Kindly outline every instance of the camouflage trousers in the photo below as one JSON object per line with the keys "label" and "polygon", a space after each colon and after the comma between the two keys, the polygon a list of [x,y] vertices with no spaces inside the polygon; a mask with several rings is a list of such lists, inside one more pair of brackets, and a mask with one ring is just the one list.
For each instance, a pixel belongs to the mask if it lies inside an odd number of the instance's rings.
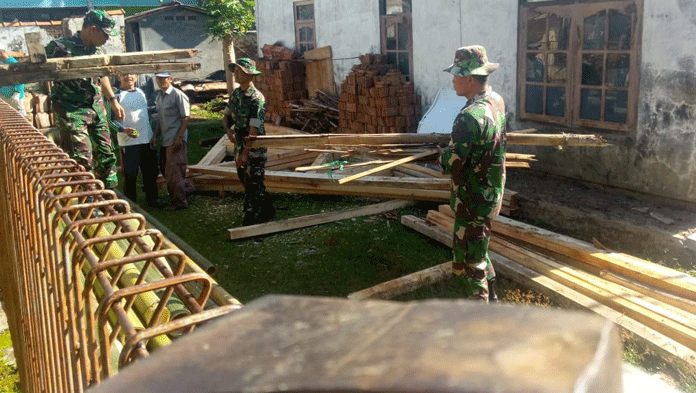
{"label": "camouflage trousers", "polygon": [[488,255],[488,249],[491,231],[491,219],[487,217],[467,217],[465,218],[455,218],[454,225],[454,249],[453,274],[461,279],[462,289],[466,297],[481,300],[488,302],[489,298],[488,281],[495,277],[495,272]]}
{"label": "camouflage trousers", "polygon": [[85,169],[94,173],[95,177],[102,181],[106,188],[114,188],[118,183],[117,174],[115,169],[116,157],[112,148],[111,137],[102,101],[93,108],[83,108],[70,112],[65,111],[59,104],[54,103],[54,117],[56,125],[60,132],[61,146],[66,153]]}
{"label": "camouflage trousers", "polygon": [[244,186],[245,190],[244,203],[243,207],[244,217],[242,225],[251,225],[269,221],[276,213],[269,195],[263,182],[265,174],[265,166],[267,159],[267,153],[265,148],[251,150],[248,157],[248,163],[246,167],[238,167],[237,171],[240,181]]}

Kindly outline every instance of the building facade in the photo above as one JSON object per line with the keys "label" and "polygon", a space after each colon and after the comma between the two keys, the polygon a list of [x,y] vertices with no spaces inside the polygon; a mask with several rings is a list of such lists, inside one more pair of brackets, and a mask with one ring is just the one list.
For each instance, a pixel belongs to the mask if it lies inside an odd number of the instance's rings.
{"label": "building facade", "polygon": [[514,147],[515,151],[536,154],[538,159],[533,167],[551,173],[689,202],[696,202],[696,125],[693,120],[696,103],[696,60],[693,54],[696,31],[696,0],[549,1],[491,0],[484,4],[474,0],[431,0],[427,1],[393,0],[266,0],[257,3],[258,46],[280,41],[300,51],[330,45],[333,50],[335,83],[339,86],[362,53],[382,53],[414,83],[426,111],[440,89],[451,89],[451,76],[441,71],[452,62],[454,48],[479,43],[487,48],[489,59],[502,65],[489,81],[505,100],[512,130],[533,128],[546,133],[594,133],[605,137],[611,146],[603,148],[576,148]]}

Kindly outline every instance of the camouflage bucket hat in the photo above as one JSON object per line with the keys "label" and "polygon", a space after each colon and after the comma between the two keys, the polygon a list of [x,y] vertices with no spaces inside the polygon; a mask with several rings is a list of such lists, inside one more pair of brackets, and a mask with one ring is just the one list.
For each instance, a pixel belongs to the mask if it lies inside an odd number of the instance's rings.
{"label": "camouflage bucket hat", "polygon": [[234,71],[234,66],[239,66],[246,74],[257,75],[262,74],[256,68],[255,61],[248,58],[239,58],[236,62],[232,63],[228,66],[231,71]]}
{"label": "camouflage bucket hat", "polygon": [[460,48],[456,50],[453,64],[444,70],[445,71],[457,76],[484,75],[489,75],[499,67],[499,63],[490,63],[488,60],[485,48],[481,46],[475,45]]}
{"label": "camouflage bucket hat", "polygon": [[120,35],[118,31],[115,27],[117,22],[111,18],[105,11],[101,10],[89,10],[85,16],[83,24],[88,25],[93,25],[99,27],[103,31],[109,36],[115,36]]}

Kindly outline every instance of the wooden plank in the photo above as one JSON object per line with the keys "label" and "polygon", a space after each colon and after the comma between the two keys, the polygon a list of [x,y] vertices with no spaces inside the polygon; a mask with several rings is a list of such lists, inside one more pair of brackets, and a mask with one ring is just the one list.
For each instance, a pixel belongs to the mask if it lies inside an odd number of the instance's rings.
{"label": "wooden plank", "polygon": [[[627,316],[623,313],[606,306],[550,278],[540,274],[520,264],[493,251],[489,251],[489,255],[498,275],[545,295],[560,304],[569,303],[596,313],[605,317],[653,345],[656,351],[666,356],[675,356],[696,366],[696,352],[671,338],[664,335]],[[454,242],[451,233],[437,226],[429,225],[423,220],[414,216],[402,216],[401,221],[403,225],[413,229],[451,248]]]}
{"label": "wooden plank", "polygon": [[313,98],[317,96],[317,90],[321,90],[330,94],[335,94],[336,90],[333,69],[331,46],[326,46],[305,52],[303,55],[306,61],[306,78],[309,97]]}
{"label": "wooden plank", "polygon": [[396,279],[388,281],[366,289],[351,293],[347,297],[352,300],[381,299],[390,299],[396,296],[413,291],[422,287],[427,286],[446,279],[452,277],[452,262],[450,261]]}
{"label": "wooden plank", "polygon": [[691,300],[696,302],[696,278],[669,268],[628,255],[600,249],[591,244],[507,218],[499,216],[495,218],[492,227],[493,232],[514,238],[562,254],[604,270],[618,274]]}
{"label": "wooden plank", "polygon": [[42,38],[40,33],[36,32],[29,33],[25,33],[25,43],[26,41],[28,55],[30,62],[35,63],[46,63],[46,58],[45,47],[44,47]]}
{"label": "wooden plank", "polygon": [[[402,178],[371,176],[367,176],[354,181],[361,185],[392,187],[398,187],[439,191],[447,191],[449,194],[450,184],[448,179],[420,178]],[[265,176],[265,182],[281,182],[288,185],[295,184],[303,184],[316,187],[322,184],[326,184],[337,185],[336,180],[344,178],[341,174],[333,174],[333,178],[329,178],[326,174],[318,173],[308,173],[285,171],[266,171]],[[236,168],[223,167],[219,166],[212,166],[190,165],[187,170],[192,173],[202,173],[228,177],[238,180]],[[343,186],[346,190],[349,186]]]}
{"label": "wooden plank", "polygon": [[414,204],[414,201],[406,200],[396,200],[360,207],[339,211],[318,214],[284,220],[229,229],[230,239],[235,240],[285,231],[313,226],[351,218],[360,216],[376,214],[400,208]]}
{"label": "wooden plank", "polygon": [[655,299],[693,314],[696,315],[696,302],[685,299],[660,290],[656,288],[652,288],[647,286],[616,275],[606,271],[600,271],[600,277],[612,282],[618,284]]}
{"label": "wooden plank", "polygon": [[607,290],[607,286],[599,283],[599,278],[593,278],[588,274],[583,274],[578,271],[573,271],[569,268],[538,254],[533,253],[515,244],[496,237],[491,237],[490,246],[491,250],[509,258],[535,271],[559,282],[618,311],[623,313],[648,327],[665,335],[686,346],[692,350],[696,349],[696,331],[679,323],[669,320],[654,310],[638,304],[617,294],[613,291]]}
{"label": "wooden plank", "polygon": [[679,358],[696,367],[696,352],[674,340],[615,310],[602,304],[591,298],[519,264],[494,252],[489,252],[489,256],[498,275],[517,283],[531,290],[545,295],[558,304],[582,308],[600,315],[615,323],[651,345],[651,348],[665,358]]}
{"label": "wooden plank", "polygon": [[[255,146],[261,147],[301,145],[300,138],[308,146],[331,145],[374,145],[397,144],[434,144],[447,145],[450,140],[450,134],[422,134],[396,133],[394,134],[319,134],[300,137],[293,135],[262,135],[255,137]],[[529,134],[512,132],[507,134],[507,145],[563,146],[591,146],[598,147],[609,146],[604,139],[596,135],[574,134]]]}
{"label": "wooden plank", "polygon": [[321,171],[333,170],[342,168],[352,168],[389,163],[392,161],[382,160],[376,160],[372,161],[369,161],[350,164],[340,165],[339,164],[333,165],[322,165],[314,166],[300,167],[294,168],[296,172]]}
{"label": "wooden plank", "polygon": [[0,85],[13,85],[26,83],[65,80],[84,78],[97,77],[129,73],[141,74],[163,72],[163,71],[174,72],[191,72],[200,68],[200,63],[148,63],[128,65],[110,66],[80,68],[65,70],[48,70],[44,72],[28,71],[14,71],[7,73],[4,72],[0,73]]}
{"label": "wooden plank", "polygon": [[217,142],[206,154],[199,162],[198,165],[212,165],[220,163],[227,155],[227,144],[231,143],[227,135],[223,135]]}
{"label": "wooden plank", "polygon": [[385,164],[357,174],[343,178],[338,181],[339,184],[343,184],[369,175],[375,173],[391,168],[395,167],[401,164],[409,162],[432,155],[438,152],[435,150],[430,150],[428,151],[411,156],[400,159],[387,164]]}

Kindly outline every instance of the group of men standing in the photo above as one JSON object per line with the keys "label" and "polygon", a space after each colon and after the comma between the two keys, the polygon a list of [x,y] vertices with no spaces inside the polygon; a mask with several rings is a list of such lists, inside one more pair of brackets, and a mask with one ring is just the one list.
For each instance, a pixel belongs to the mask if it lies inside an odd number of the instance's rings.
{"label": "group of men standing", "polygon": [[[145,95],[135,85],[136,75],[121,75],[121,88],[114,93],[108,77],[80,79],[56,82],[52,95],[56,122],[61,132],[63,148],[81,165],[90,170],[109,188],[116,186],[115,157],[111,142],[103,97],[108,101],[119,131],[119,139],[126,177],[126,195],[135,200],[135,179],[140,168],[145,179],[146,202],[153,206],[159,206],[154,181],[157,176],[154,147],[155,138],[161,133],[162,146],[159,154],[169,193],[171,210],[185,208],[192,186],[186,181],[187,127],[190,117],[190,108],[187,96],[172,86],[172,77],[167,73],[155,74],[160,91],[156,97],[157,121],[154,131],[150,126]],[[463,296],[487,301],[496,299],[493,286],[495,274],[488,255],[491,221],[500,212],[505,182],[505,107],[502,98],[489,87],[488,76],[500,66],[488,61],[485,49],[479,45],[457,48],[452,65],[443,71],[453,74],[452,84],[457,94],[469,99],[454,121],[449,145],[441,153],[439,161],[444,173],[451,174],[452,186],[450,205],[455,214],[453,274],[461,279]],[[243,225],[263,223],[273,218],[275,210],[263,182],[267,153],[265,148],[254,148],[252,136],[264,134],[265,101],[263,94],[253,85],[253,76],[260,74],[252,59],[242,58],[229,65],[239,85],[231,94],[222,122],[226,135],[235,146],[234,155],[239,178],[245,188]],[[51,41],[45,48],[48,58],[100,54],[101,47],[114,32],[115,23],[104,11],[92,10],[87,13],[82,30],[74,36]]]}
{"label": "group of men standing", "polygon": [[[115,188],[118,182],[115,166],[117,151],[121,156],[125,181],[124,193],[132,200],[137,200],[136,179],[140,170],[143,174],[143,186],[148,206],[162,207],[163,203],[158,199],[156,181],[159,172],[155,142],[161,134],[160,170],[165,175],[170,202],[166,210],[176,210],[186,208],[188,195],[194,190],[185,177],[187,129],[190,113],[189,99],[183,92],[172,87],[172,76],[168,73],[159,73],[154,76],[160,89],[154,104],[156,111],[152,111],[144,92],[135,86],[138,76],[133,74],[119,75],[121,87],[115,92],[108,77],[98,77],[56,81],[51,94],[55,123],[60,132],[61,147],[79,164],[103,182],[105,188]],[[115,21],[103,10],[91,10],[85,16],[81,30],[73,36],[60,38],[50,41],[45,49],[48,58],[68,57],[101,54],[108,38],[119,34],[115,27]],[[112,140],[110,125],[117,129],[117,141]],[[105,100],[109,102],[111,117],[107,115]],[[156,121],[151,122],[149,117],[156,113]],[[114,142],[118,142],[118,149],[114,148]]]}

